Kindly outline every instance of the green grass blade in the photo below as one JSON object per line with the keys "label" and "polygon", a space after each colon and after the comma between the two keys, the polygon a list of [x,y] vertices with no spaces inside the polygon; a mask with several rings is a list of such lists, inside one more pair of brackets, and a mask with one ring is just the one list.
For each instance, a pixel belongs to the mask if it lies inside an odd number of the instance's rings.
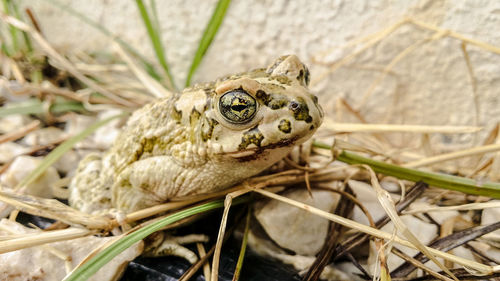
{"label": "green grass blade", "polygon": [[70,101],[66,102],[61,102],[53,104],[50,108],[50,112],[55,114],[67,112],[71,111],[76,112],[85,112],[86,110],[82,104],[82,103],[74,101]]}
{"label": "green grass blade", "polygon": [[174,80],[170,72],[169,67],[167,63],[165,54],[164,49],[161,42],[160,34],[160,30],[154,28],[150,17],[142,0],[135,0],[140,13],[153,46],[154,51],[161,66],[165,72],[168,78],[169,86],[168,84],[170,90],[175,90],[175,85]]}
{"label": "green grass blade", "polygon": [[243,267],[244,257],[245,257],[246,249],[248,241],[248,238],[252,208],[250,204],[248,207],[246,218],[245,225],[242,242],[241,244],[240,251],[235,270],[232,281],[238,281],[240,276],[241,271]]}
{"label": "green grass blade", "polygon": [[14,105],[10,105],[9,107],[4,107],[0,108],[0,117],[3,117],[16,114],[24,115],[33,114],[40,114],[44,112],[43,106],[41,101],[36,99],[32,99],[25,102],[21,102]]}
{"label": "green grass blade", "polygon": [[[41,114],[45,113],[45,109],[43,104],[40,100],[36,99],[30,99],[30,100],[13,105],[8,107],[4,107],[0,108],[0,117],[4,117],[10,115],[19,114],[23,115],[36,114]],[[72,101],[65,101],[61,102],[57,102],[51,105],[50,112],[55,114],[60,113],[71,111],[79,112],[83,112],[86,110],[81,103]]]}
{"label": "green grass blade", "polygon": [[29,184],[38,178],[49,167],[58,160],[61,156],[72,148],[77,143],[85,138],[91,134],[100,127],[113,120],[117,118],[124,117],[129,113],[122,113],[99,121],[93,124],[78,134],[70,138],[57,147],[49,153],[35,170],[34,170],[20,182],[18,184],[15,188],[17,190]]}
{"label": "green grass blade", "polygon": [[[20,51],[19,47],[18,36],[18,32],[17,28],[11,25],[10,24],[8,28],[10,33],[12,45],[12,53],[15,54],[19,52]],[[10,4],[11,0],[3,0],[3,6],[5,14],[12,16],[14,16],[11,10]]]}
{"label": "green grass blade", "polygon": [[[346,151],[342,151],[337,157],[337,160],[350,164],[365,164],[370,166],[375,172],[394,177],[415,182],[422,181],[432,186],[452,190],[463,192],[469,194],[486,196],[498,199],[500,199],[500,183],[485,181],[477,181],[472,179],[456,176],[439,173],[430,172],[407,168],[371,159]],[[319,148],[330,149],[332,148],[328,145],[316,142],[313,145]]]}
{"label": "green grass blade", "polygon": [[106,36],[113,40],[119,44],[130,53],[140,60],[140,61],[150,76],[159,81],[161,80],[161,76],[157,73],[153,65],[143,56],[135,49],[129,44],[123,40],[116,36],[110,31],[103,26],[94,21],[83,14],[73,9],[69,6],[63,4],[56,0],[43,0],[53,4],[63,11],[64,11],[74,16],[83,22],[92,27]]}
{"label": "green grass blade", "polygon": [[[27,49],[27,52],[31,54],[33,51],[33,47],[30,39],[28,35],[25,31],[21,31],[21,33],[23,37],[25,45]],[[18,2],[16,1],[11,1],[14,12],[16,18],[20,20],[22,20],[21,15],[19,11]]]}
{"label": "green grass blade", "polygon": [[[224,199],[220,199],[190,208],[178,212],[142,228],[116,241],[107,248],[100,252],[87,262],[77,269],[64,279],[64,281],[83,281],[88,279],[102,267],[116,256],[137,242],[168,225],[180,220],[196,214],[223,207],[224,203]],[[245,198],[238,198],[233,201],[233,205],[247,201]]]}
{"label": "green grass blade", "polygon": [[219,0],[217,5],[208,24],[205,29],[194,57],[186,79],[186,86],[189,86],[191,84],[191,80],[194,73],[198,67],[215,36],[223,20],[231,0]]}

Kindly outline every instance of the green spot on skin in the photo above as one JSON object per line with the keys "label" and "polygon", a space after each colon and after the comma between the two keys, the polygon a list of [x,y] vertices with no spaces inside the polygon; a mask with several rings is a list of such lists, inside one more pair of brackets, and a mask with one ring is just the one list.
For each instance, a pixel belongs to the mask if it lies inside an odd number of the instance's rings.
{"label": "green spot on skin", "polygon": [[287,134],[291,132],[291,125],[290,121],[286,119],[282,119],[279,124],[278,127],[279,130],[284,133],[288,133]]}
{"label": "green spot on skin", "polygon": [[203,124],[203,128],[201,134],[202,140],[205,142],[210,139],[212,138],[214,128],[220,123],[214,119],[210,118]]}
{"label": "green spot on skin", "polygon": [[287,85],[291,85],[291,81],[288,77],[284,76],[283,76],[279,75],[281,76],[277,76],[271,77],[275,79],[279,82],[279,83]]}
{"label": "green spot on skin", "polygon": [[288,105],[289,100],[285,95],[277,94],[267,94],[263,91],[262,90],[258,90],[256,94],[256,98],[263,104],[274,110],[276,110],[284,107]]}
{"label": "green spot on skin", "polygon": [[182,113],[181,111],[176,109],[175,104],[173,107],[172,105],[172,110],[171,115],[172,117],[176,122],[178,125],[181,121],[182,117]]}
{"label": "green spot on skin", "polygon": [[263,134],[262,134],[258,128],[258,126],[255,127],[243,133],[242,139],[240,144],[239,146],[239,150],[243,150],[247,148],[250,144],[253,144],[260,148],[261,144],[261,143],[264,138]]}
{"label": "green spot on skin", "polygon": [[191,129],[190,140],[193,144],[195,141],[195,128],[198,126],[196,126],[198,123],[200,119],[201,113],[194,108],[193,107],[190,117],[190,127]]}

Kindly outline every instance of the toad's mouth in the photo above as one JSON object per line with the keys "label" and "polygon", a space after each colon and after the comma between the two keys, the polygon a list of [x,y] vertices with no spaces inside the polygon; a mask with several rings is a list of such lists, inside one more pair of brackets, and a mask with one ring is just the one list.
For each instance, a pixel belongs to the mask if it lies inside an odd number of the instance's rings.
{"label": "toad's mouth", "polygon": [[254,157],[266,151],[267,150],[285,147],[293,147],[298,139],[300,139],[298,137],[294,137],[294,138],[287,139],[283,139],[275,143],[269,144],[264,146],[247,148],[245,149],[232,152],[227,152],[223,154],[226,155],[236,159],[248,158],[249,157]]}

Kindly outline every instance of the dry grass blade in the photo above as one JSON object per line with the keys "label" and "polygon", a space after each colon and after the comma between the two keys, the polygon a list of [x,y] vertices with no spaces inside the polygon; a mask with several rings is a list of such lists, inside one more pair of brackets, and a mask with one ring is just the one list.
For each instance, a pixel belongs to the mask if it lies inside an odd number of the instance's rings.
{"label": "dry grass blade", "polygon": [[438,280],[449,281],[453,280],[436,272],[417,260],[414,259],[410,257],[403,252],[399,250],[396,248],[392,248],[391,251],[393,253],[407,262],[417,268],[419,268],[426,272],[427,272],[432,276],[436,277]]}
{"label": "dry grass blade", "polygon": [[[335,223],[331,223],[329,232],[327,237],[325,243],[320,251],[317,255],[317,257],[302,280],[307,281],[314,281],[319,280],[321,274],[326,266],[329,262],[331,257],[335,254],[337,245],[342,234],[344,226]],[[337,206],[334,213],[342,217],[347,217],[351,214],[354,207],[354,202],[351,197],[351,200],[341,200]],[[348,194],[352,196],[352,191],[350,188],[346,188],[344,196]],[[373,223],[373,220],[370,221]]]}
{"label": "dry grass blade", "polygon": [[389,216],[399,232],[404,236],[420,251],[431,260],[446,273],[451,276],[454,280],[458,281],[458,279],[428,250],[425,245],[421,243],[418,239],[408,228],[401,219],[398,214],[395,208],[395,204],[392,199],[389,193],[381,187],[379,183],[376,174],[369,166],[365,165],[363,166],[370,172],[371,176],[371,183],[376,192],[379,201],[388,216]]}
{"label": "dry grass blade", "polygon": [[40,33],[24,23],[14,18],[4,14],[1,14],[1,19],[5,22],[14,26],[30,34],[33,38],[39,45],[40,49],[41,49],[51,58],[58,62],[66,70],[78,79],[95,91],[100,93],[119,104],[124,106],[131,107],[135,106],[135,104],[116,95],[110,92],[82,74],[74,67],[74,65],[57,52],[43,37]]}
{"label": "dry grass blade", "polygon": [[[358,246],[365,242],[369,237],[366,233],[358,233],[354,235],[343,241],[343,243],[338,245],[335,256],[333,258],[334,261],[345,255],[357,246]],[[396,209],[398,213],[402,212],[405,209],[418,198],[421,197],[420,196],[428,186],[426,183],[419,182],[411,189],[405,197],[403,202],[402,200],[396,204]],[[378,229],[387,224],[391,219],[386,215],[375,223],[376,228]]]}
{"label": "dry grass blade", "polygon": [[142,70],[125,51],[118,42],[113,44],[118,53],[127,64],[132,71],[141,82],[149,91],[154,97],[159,98],[164,98],[172,96],[172,93],[166,89],[156,80]]}
{"label": "dry grass blade", "polygon": [[[500,229],[500,222],[499,222],[485,226],[475,227],[451,234],[445,237],[439,239],[431,243],[430,247],[444,251],[449,251],[470,241],[486,234],[494,231]],[[407,262],[395,269],[391,274],[395,277],[401,277],[408,276],[416,268]],[[424,263],[428,261],[426,257],[421,254],[418,254],[413,258],[419,262]]]}
{"label": "dry grass blade", "polygon": [[20,195],[15,193],[0,191],[0,200],[22,211],[36,216],[40,216],[61,221],[70,225],[83,225],[90,229],[110,229],[117,224],[109,218],[102,216],[91,215],[84,213],[78,211],[54,199],[48,199],[27,195]]}
{"label": "dry grass blade", "polygon": [[489,208],[500,208],[500,202],[496,201],[495,201],[490,202],[478,203],[473,203],[453,206],[449,206],[439,207],[440,206],[433,207],[421,208],[412,210],[404,211],[404,214],[412,214],[432,212],[437,212],[457,210],[457,211],[474,210],[483,210]]}
{"label": "dry grass blade", "polygon": [[35,120],[28,124],[16,130],[0,136],[0,144],[3,143],[16,140],[23,137],[29,133],[35,130],[39,127],[41,121]]}
{"label": "dry grass blade", "polygon": [[218,280],[218,273],[220,257],[222,246],[223,241],[225,236],[225,232],[229,210],[231,206],[233,199],[238,197],[251,191],[250,189],[243,189],[227,194],[224,203],[224,208],[223,215],[221,219],[221,223],[219,229],[214,255],[212,266],[211,280]]}
{"label": "dry grass blade", "polygon": [[[203,265],[203,276],[205,277],[205,281],[210,281],[210,277],[211,273],[210,266],[208,262],[202,263]],[[206,251],[202,243],[197,243],[196,245],[200,257],[203,257],[207,255]]]}
{"label": "dry grass blade", "polygon": [[420,125],[414,125],[380,124],[370,124],[348,123],[337,123],[330,120],[323,123],[321,129],[328,129],[337,132],[350,132],[348,133],[361,132],[371,133],[375,132],[379,133],[386,132],[384,133],[395,132],[418,133],[443,133],[450,134],[473,133],[477,132],[483,129],[482,127],[466,126],[442,126]]}
{"label": "dry grass blade", "polygon": [[94,234],[92,231],[82,228],[68,228],[68,229],[49,231],[39,233],[35,236],[15,238],[4,241],[0,241],[0,254],[41,245],[49,243],[68,240],[82,237]]}
{"label": "dry grass blade", "polygon": [[[410,242],[393,235],[377,229],[372,228],[352,220],[335,215],[305,204],[292,200],[280,195],[272,193],[268,191],[260,189],[252,190],[267,197],[268,197],[305,210],[334,222],[365,233],[375,237],[387,240],[391,240],[397,243],[416,250],[416,247]],[[467,267],[476,271],[482,274],[489,274],[495,272],[500,272],[500,266],[495,267],[486,265],[470,260],[463,258],[444,252],[425,246],[424,246],[426,250],[430,252],[434,255]]]}
{"label": "dry grass blade", "polygon": [[421,167],[455,159],[486,153],[500,151],[500,144],[492,144],[490,145],[481,146],[468,149],[435,156],[403,164],[404,167],[413,168]]}

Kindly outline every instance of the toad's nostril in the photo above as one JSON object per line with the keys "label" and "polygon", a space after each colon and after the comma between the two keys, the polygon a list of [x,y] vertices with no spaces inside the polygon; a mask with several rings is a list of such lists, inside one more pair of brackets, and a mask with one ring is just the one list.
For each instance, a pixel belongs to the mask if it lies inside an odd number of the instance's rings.
{"label": "toad's nostril", "polygon": [[293,111],[299,111],[300,109],[300,104],[297,102],[294,101],[290,102],[289,108]]}

